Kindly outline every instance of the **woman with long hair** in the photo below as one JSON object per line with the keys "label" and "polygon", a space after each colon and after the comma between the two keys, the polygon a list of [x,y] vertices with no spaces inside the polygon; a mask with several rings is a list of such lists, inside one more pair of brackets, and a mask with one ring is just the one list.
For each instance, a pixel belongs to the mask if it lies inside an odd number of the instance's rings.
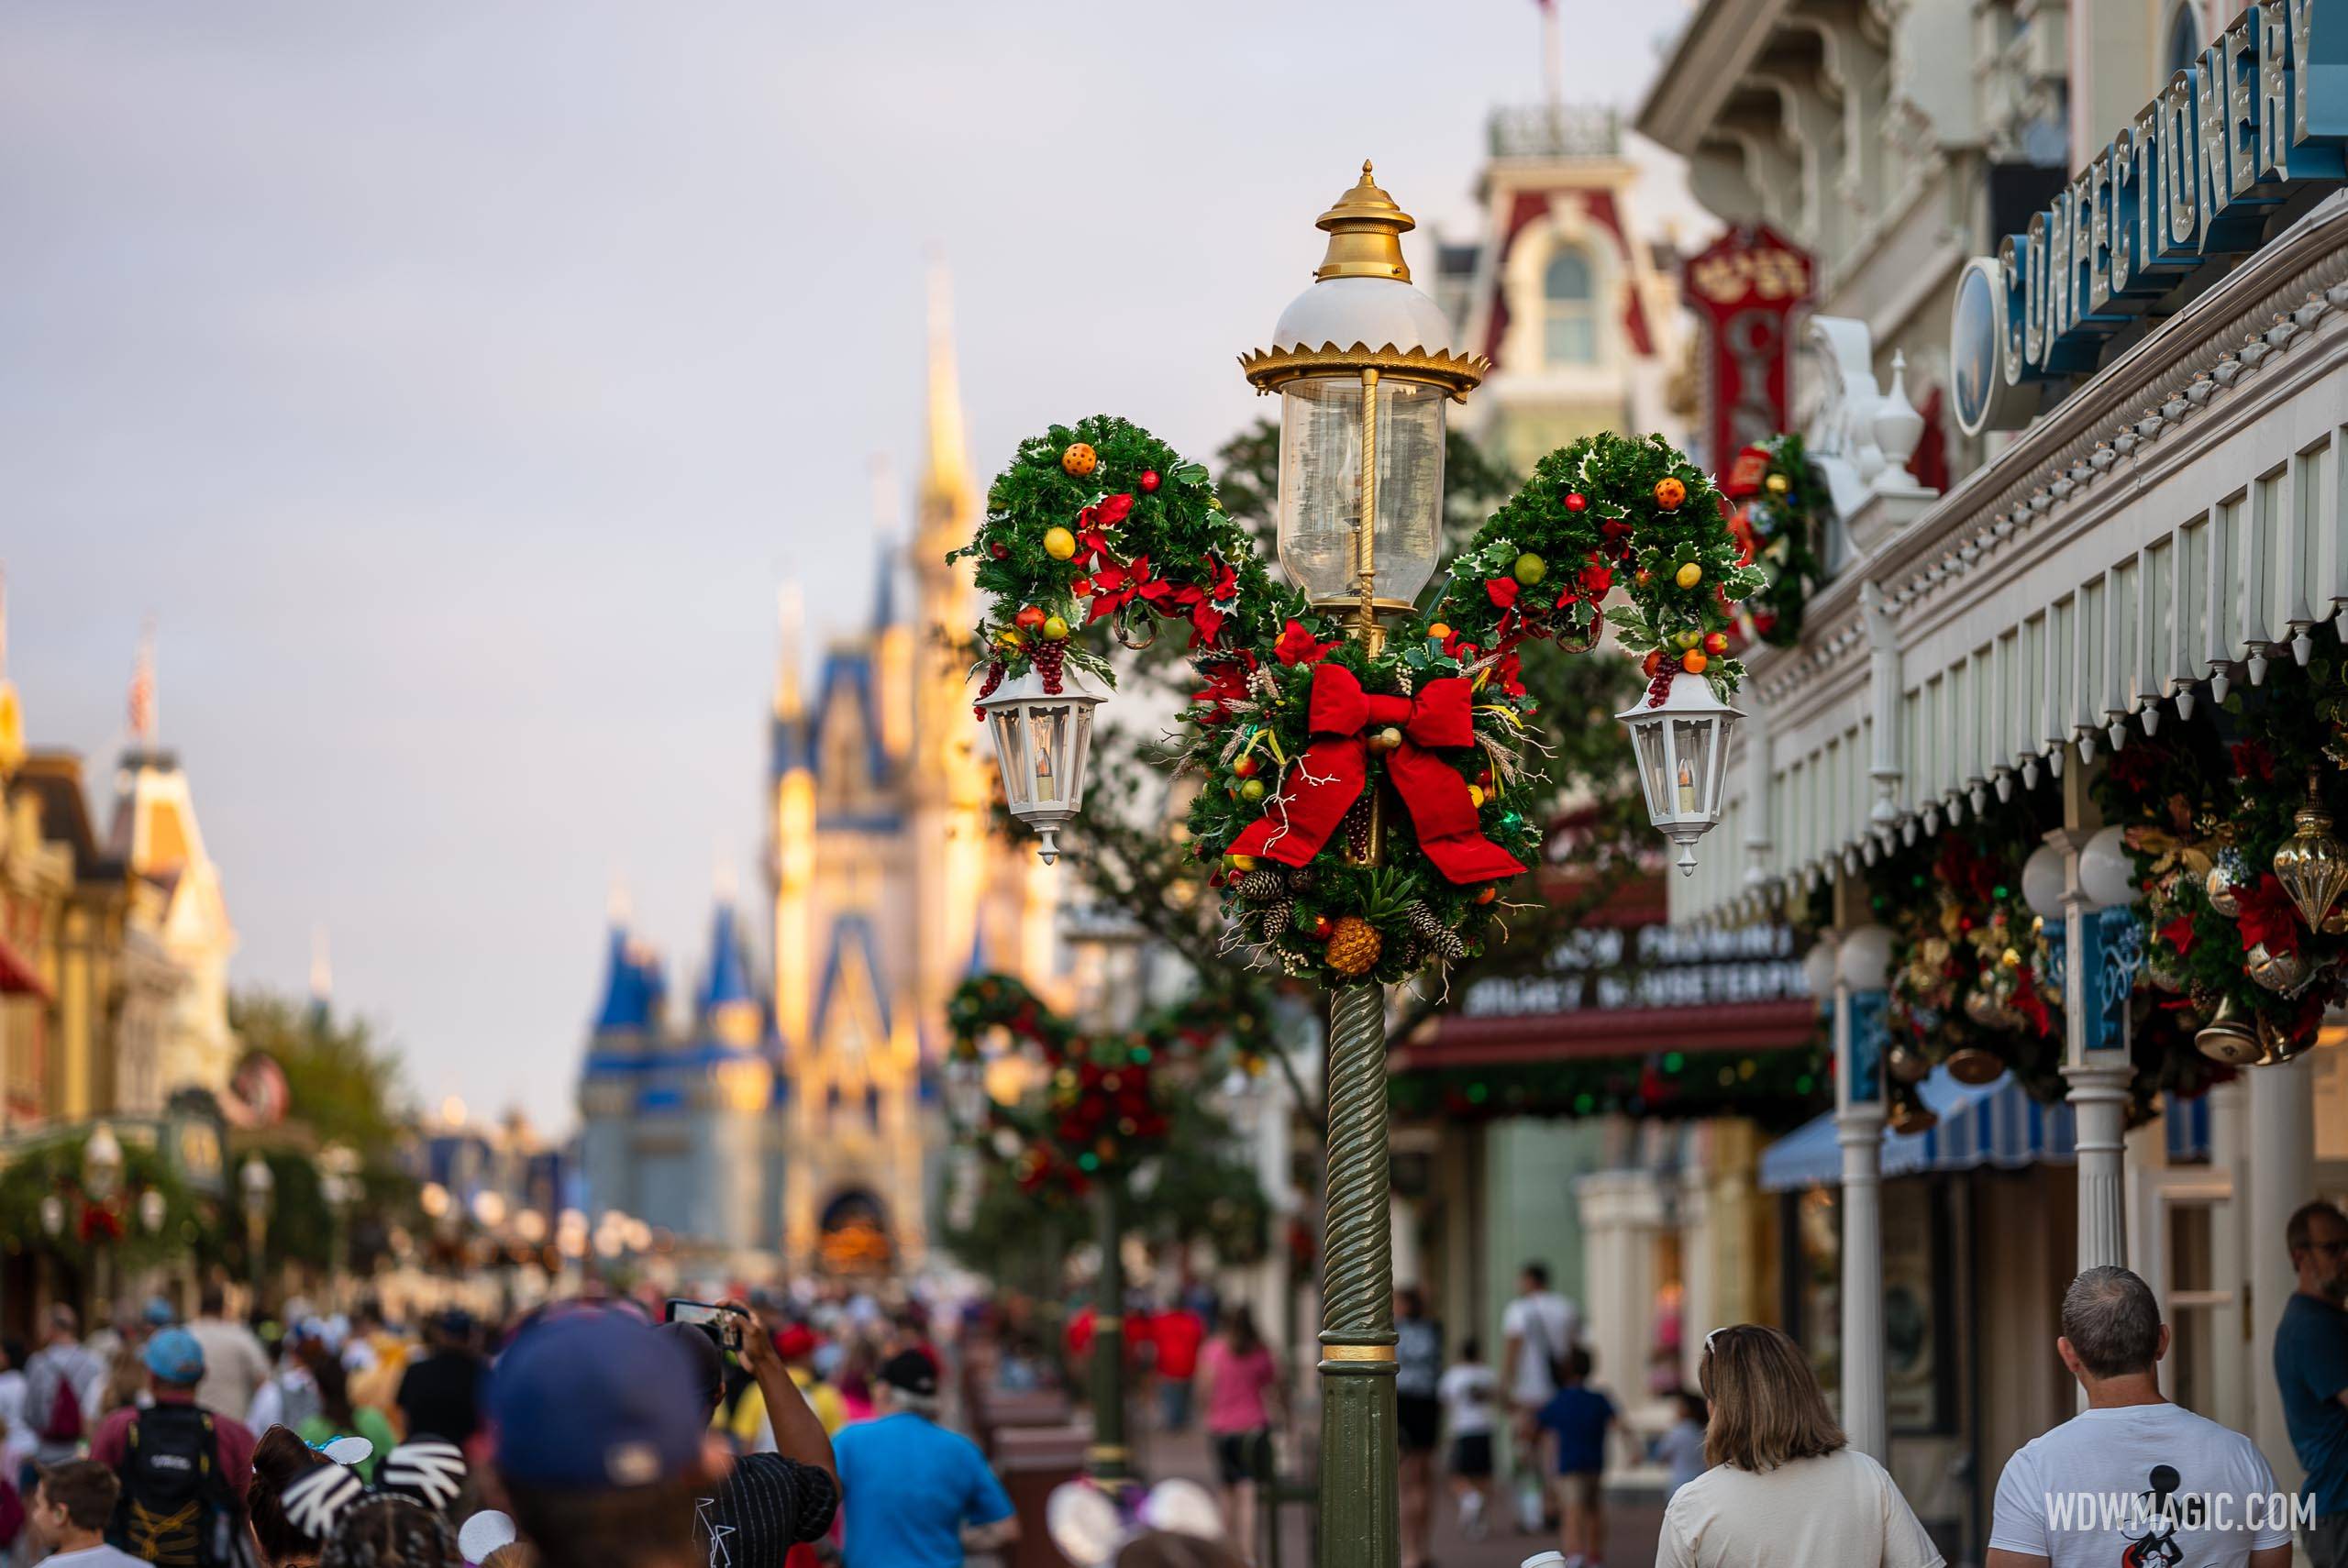
{"label": "woman with long hair", "polygon": [[272,1425],[261,1435],[253,1451],[251,1479],[245,1496],[249,1519],[262,1568],[310,1568],[317,1562],[319,1543],[292,1523],[283,1507],[284,1490],[312,1470],[331,1463],[285,1425]]}
{"label": "woman with long hair", "polygon": [[339,1437],[356,1436],[367,1440],[374,1452],[353,1467],[363,1480],[371,1483],[382,1459],[396,1445],[397,1436],[382,1411],[370,1405],[353,1405],[346,1370],[336,1353],[320,1339],[305,1338],[298,1352],[316,1382],[320,1410],[297,1427],[298,1436],[314,1446],[321,1446]]}
{"label": "woman with long hair", "polygon": [[1944,1560],[1881,1464],[1850,1447],[1830,1412],[1807,1358],[1789,1338],[1775,1329],[1747,1324],[1718,1330],[1709,1336],[1700,1364],[1700,1384],[1710,1408],[1703,1455],[1712,1467],[1678,1488],[1667,1507],[1656,1558],[1656,1568],[1940,1568]]}
{"label": "woman with long hair", "polygon": [[1224,1317],[1221,1331],[1202,1354],[1200,1374],[1204,1391],[1204,1422],[1214,1454],[1227,1540],[1246,1554],[1255,1538],[1256,1475],[1269,1473],[1273,1463],[1270,1434],[1275,1422],[1285,1424],[1284,1396],[1278,1365],[1257,1331],[1250,1309],[1244,1303],[1233,1307]]}

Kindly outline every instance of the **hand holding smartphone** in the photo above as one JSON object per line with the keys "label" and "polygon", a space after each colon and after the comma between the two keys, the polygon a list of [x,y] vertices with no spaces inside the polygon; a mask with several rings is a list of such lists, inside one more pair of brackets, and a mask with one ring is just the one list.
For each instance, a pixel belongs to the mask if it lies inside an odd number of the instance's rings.
{"label": "hand holding smartphone", "polygon": [[722,1348],[729,1352],[738,1352],[742,1344],[743,1328],[747,1316],[740,1308],[728,1305],[707,1303],[681,1298],[670,1298],[666,1302],[664,1321],[698,1325],[711,1332]]}

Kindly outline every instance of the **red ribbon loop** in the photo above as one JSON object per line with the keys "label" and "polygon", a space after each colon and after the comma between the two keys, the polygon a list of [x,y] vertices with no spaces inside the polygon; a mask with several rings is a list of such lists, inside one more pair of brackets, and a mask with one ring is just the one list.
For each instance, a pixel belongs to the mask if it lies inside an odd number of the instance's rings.
{"label": "red ribbon loop", "polygon": [[1258,820],[1233,843],[1231,851],[1301,867],[1322,850],[1368,784],[1366,729],[1396,726],[1405,738],[1386,757],[1386,770],[1430,861],[1453,883],[1472,883],[1519,874],[1526,869],[1515,857],[1483,835],[1467,782],[1435,751],[1473,744],[1472,685],[1466,678],[1452,677],[1425,681],[1412,697],[1365,694],[1353,669],[1330,662],[1316,668],[1308,715],[1313,739]]}

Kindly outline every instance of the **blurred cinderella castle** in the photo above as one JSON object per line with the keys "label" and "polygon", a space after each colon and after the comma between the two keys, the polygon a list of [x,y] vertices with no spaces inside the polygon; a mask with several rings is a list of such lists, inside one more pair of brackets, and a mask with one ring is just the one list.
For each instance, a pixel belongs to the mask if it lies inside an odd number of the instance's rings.
{"label": "blurred cinderella castle", "polygon": [[869,626],[829,644],[810,694],[800,669],[794,591],[788,589],[770,726],[768,884],[772,904],[769,965],[749,957],[754,934],[730,893],[721,890],[689,1017],[671,1018],[662,962],[615,911],[602,1001],[591,1029],[580,1091],[582,1162],[590,1218],[615,1209],[758,1273],[762,1254],[779,1254],[791,1269],[860,1272],[916,1266],[924,1256],[938,1129],[929,1073],[941,1055],[944,1001],[975,966],[1045,974],[1052,955],[1055,885],[1034,854],[990,832],[992,762],[977,749],[965,673],[930,633],[971,624],[971,585],[944,557],[970,536],[979,500],[969,469],[943,274],[932,273],[925,452],[911,557],[914,615],[899,610],[905,552],[884,544]]}

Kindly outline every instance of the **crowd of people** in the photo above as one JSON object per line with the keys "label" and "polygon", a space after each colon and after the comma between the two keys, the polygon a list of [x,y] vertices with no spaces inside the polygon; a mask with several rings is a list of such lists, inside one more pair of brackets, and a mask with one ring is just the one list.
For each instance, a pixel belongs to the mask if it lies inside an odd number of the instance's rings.
{"label": "crowd of people", "polygon": [[[1013,1503],[980,1449],[943,1421],[945,1364],[918,1307],[890,1313],[867,1297],[807,1305],[585,1299],[546,1304],[496,1326],[447,1311],[406,1331],[365,1305],[345,1316],[290,1304],[279,1324],[238,1321],[209,1288],[188,1321],[160,1298],[87,1331],[69,1306],[47,1309],[39,1347],[0,1346],[0,1563],[8,1568],[950,1568],[1017,1540]],[[1464,1533],[1481,1536],[1498,1507],[1495,1441],[1506,1431],[1521,1469],[1519,1527],[1558,1531],[1560,1550],[1531,1560],[1557,1568],[1602,1568],[1607,1537],[1600,1482],[1612,1450],[1666,1466],[1670,1487],[1655,1560],[1659,1568],[1940,1568],[1944,1560],[1887,1471],[1846,1442],[1804,1353],[1780,1331],[1750,1323],[1713,1331],[1697,1358],[1700,1389],[1673,1391],[1674,1425],[1635,1452],[1614,1401],[1596,1382],[1576,1309],[1531,1264],[1504,1315],[1502,1355],[1489,1365],[1472,1337],[1446,1358],[1443,1330],[1416,1289],[1397,1293],[1396,1386],[1405,1564],[1426,1565],[1439,1470],[1446,1470]],[[2298,1278],[2275,1343],[2275,1371],[2308,1490],[2295,1512],[2252,1441],[2165,1400],[2159,1379],[2170,1336],[2151,1287],[2123,1267],[2087,1269],[2065,1292],[2054,1353],[2079,1386],[2082,1410],[2010,1456],[1998,1477],[1986,1567],[2285,1568],[2297,1524],[2316,1568],[2348,1566],[2348,1217],[2320,1202],[2294,1215],[2287,1238]],[[1251,1485],[1273,1469],[1269,1444],[1288,1421],[1282,1372],[1246,1309],[1208,1299],[1128,1315],[1122,1331],[1166,1430],[1202,1426],[1222,1488],[1224,1547],[1145,1528],[1116,1548],[1114,1568],[1241,1562],[1253,1533]],[[1003,1335],[997,1378],[1037,1377],[1031,1341]],[[1076,1321],[1068,1348],[1088,1350],[1092,1324]]]}
{"label": "crowd of people", "polygon": [[189,1321],[160,1298],[87,1331],[71,1306],[48,1309],[38,1349],[0,1348],[0,1564],[180,1568],[531,1568],[537,1562],[590,1568],[892,1568],[960,1565],[966,1551],[1002,1546],[1017,1530],[1010,1501],[975,1445],[940,1423],[941,1358],[917,1306],[892,1314],[865,1296],[816,1304],[641,1302],[622,1298],[553,1302],[495,1326],[448,1310],[405,1331],[366,1305],[345,1316],[291,1303],[276,1322],[248,1322],[227,1316],[221,1290],[205,1288]]}

